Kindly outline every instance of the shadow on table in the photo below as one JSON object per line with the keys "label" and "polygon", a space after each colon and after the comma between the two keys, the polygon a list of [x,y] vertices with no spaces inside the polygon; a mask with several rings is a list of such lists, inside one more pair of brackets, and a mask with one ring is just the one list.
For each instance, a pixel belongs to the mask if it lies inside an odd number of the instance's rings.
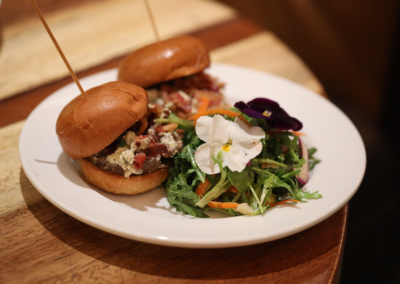
{"label": "shadow on table", "polygon": [[[320,224],[298,234],[275,241],[261,244],[243,247],[222,249],[193,249],[158,246],[130,240],[98,230],[71,217],[54,206],[40,195],[38,191],[31,185],[22,187],[21,191],[29,209],[37,220],[52,234],[62,242],[75,249],[69,256],[80,252],[104,263],[132,271],[157,276],[184,279],[221,279],[244,278],[269,274],[273,277],[280,272],[280,276],[285,275],[289,282],[292,276],[305,275],[310,272],[317,277],[323,277],[331,273],[327,268],[331,267],[335,259],[329,252],[336,249],[335,242],[328,239],[321,239],[319,231],[331,232],[324,235],[337,240],[341,234],[334,225],[343,218],[344,210],[332,216]],[[83,267],[77,263],[73,273],[77,276],[88,272],[88,266]],[[20,180],[21,184],[29,182],[22,168],[21,169]],[[47,244],[57,242],[53,247],[65,247],[54,240]],[[95,271],[95,266],[91,261],[87,261]]]}
{"label": "shadow on table", "polygon": [[147,211],[151,208],[168,211],[171,214],[175,215],[179,213],[164,205],[159,205],[160,201],[164,196],[164,190],[160,187],[151,191],[138,195],[115,194],[104,191],[88,183],[85,179],[80,165],[78,161],[74,161],[63,152],[60,152],[57,162],[57,166],[60,173],[67,179],[78,187],[82,189],[82,191],[87,190],[92,190],[97,192],[97,193],[114,202],[126,205],[137,210],[143,211]]}

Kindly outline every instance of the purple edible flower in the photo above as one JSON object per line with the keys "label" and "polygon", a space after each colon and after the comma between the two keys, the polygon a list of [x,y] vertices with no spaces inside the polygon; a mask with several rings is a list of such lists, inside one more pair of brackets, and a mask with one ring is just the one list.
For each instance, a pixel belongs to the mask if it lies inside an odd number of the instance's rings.
{"label": "purple edible flower", "polygon": [[265,119],[268,125],[273,128],[281,130],[292,130],[297,131],[301,130],[303,125],[300,121],[293,117],[291,117],[281,108],[277,102],[264,98],[257,98],[247,103],[247,104],[242,101],[235,103],[235,107],[237,108],[243,113],[250,117],[260,119]]}

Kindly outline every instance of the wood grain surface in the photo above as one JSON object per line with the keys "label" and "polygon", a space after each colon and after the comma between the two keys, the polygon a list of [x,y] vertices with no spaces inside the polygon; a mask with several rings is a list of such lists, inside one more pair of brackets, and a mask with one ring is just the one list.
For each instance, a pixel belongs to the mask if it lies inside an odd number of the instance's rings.
{"label": "wood grain surface", "polygon": [[[262,31],[262,29],[245,19],[237,17],[209,28],[202,29],[189,34],[198,38],[203,41],[211,52],[211,58],[213,62],[228,63],[252,68],[272,73],[281,76],[298,83],[326,97],[324,89],[312,73],[302,61],[286,46],[270,32]],[[0,101],[0,127],[7,125],[26,118],[31,111],[46,97],[58,89],[67,84],[73,81],[67,74],[64,78],[53,83],[45,84],[30,90]],[[112,68],[116,68],[123,57],[119,57],[104,63],[90,68],[84,71],[77,73],[78,78],[82,78],[95,73]]]}
{"label": "wood grain surface", "polygon": [[236,248],[220,249],[181,249],[147,244],[118,237],[91,227],[71,217],[58,209],[45,199],[32,185],[21,168],[18,151],[18,139],[24,120],[0,129],[0,137],[7,138],[0,146],[1,171],[0,186],[0,217],[1,223],[0,240],[0,283],[122,283],[127,281],[134,283],[304,283],[333,283],[343,245],[347,206],[323,222],[307,230],[289,237],[263,244]]}
{"label": "wood grain surface", "polygon": [[[29,114],[42,100],[55,91],[69,83],[73,82],[72,78],[66,74],[66,77],[57,81],[39,86],[32,89],[2,100],[0,100],[0,127],[2,127],[26,118]],[[195,31],[189,34],[202,40],[206,45],[209,50],[214,50],[217,48],[227,45],[263,31],[261,28],[249,21],[240,17],[235,18],[210,27]],[[78,78],[82,78],[98,72],[117,67],[123,56],[110,60],[100,65],[96,65],[81,72],[77,73]],[[307,73],[311,80],[317,82],[312,74]],[[304,70],[302,65],[299,71]]]}
{"label": "wood grain surface", "polygon": [[306,87],[326,97],[327,97],[321,85],[303,62],[285,45],[272,33],[264,31],[245,39],[225,47],[219,49],[211,53],[211,62],[217,62],[228,63],[248,67],[262,71],[268,72],[288,79]]}
{"label": "wood grain surface", "polygon": [[[141,46],[155,41],[155,37],[144,5],[143,0],[110,0],[108,1],[90,2],[56,11],[44,15],[49,26],[75,72],[84,70],[123,55]],[[63,62],[40,21],[38,18],[32,18],[3,27],[3,44],[0,55],[0,100],[13,95],[62,78],[69,74]],[[228,20],[235,16],[235,11],[224,5],[208,1],[194,0],[187,1],[183,0],[152,0],[152,6],[161,39],[167,38],[180,34],[187,33]]]}
{"label": "wood grain surface", "polygon": [[[25,122],[15,120],[25,118],[34,106],[55,90],[72,81],[69,77],[34,89],[0,102],[0,115],[7,110],[17,113],[12,120],[4,123],[5,117],[0,116],[0,121],[4,126],[0,130],[0,283],[221,283],[334,283],[338,274],[346,225],[347,205],[325,221],[309,229],[289,237],[263,244],[229,249],[181,249],[147,244],[118,237],[91,227],[71,217],[58,209],[45,199],[33,186],[27,178],[21,166],[18,149],[19,134]],[[271,33],[261,32],[259,28],[240,18],[236,19],[198,31],[194,34],[203,40],[212,51],[211,56],[214,61],[236,64],[274,73],[288,78],[324,95],[323,89],[311,72],[296,56]],[[80,72],[77,76],[82,77],[117,66],[120,57]]]}

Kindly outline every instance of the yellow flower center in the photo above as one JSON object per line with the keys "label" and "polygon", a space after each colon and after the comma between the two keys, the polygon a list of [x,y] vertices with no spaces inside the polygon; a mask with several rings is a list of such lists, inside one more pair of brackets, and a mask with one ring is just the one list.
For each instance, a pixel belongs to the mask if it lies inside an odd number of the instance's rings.
{"label": "yellow flower center", "polygon": [[270,117],[272,114],[273,113],[267,110],[265,110],[262,114],[265,116]]}
{"label": "yellow flower center", "polygon": [[228,141],[222,148],[223,151],[228,152],[229,152],[230,149],[232,144],[232,141]]}

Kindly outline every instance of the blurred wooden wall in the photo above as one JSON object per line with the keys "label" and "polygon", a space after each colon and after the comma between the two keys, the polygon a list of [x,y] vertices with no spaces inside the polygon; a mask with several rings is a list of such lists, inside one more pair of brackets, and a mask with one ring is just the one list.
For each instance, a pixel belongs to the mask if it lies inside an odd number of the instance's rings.
{"label": "blurred wooden wall", "polygon": [[[393,47],[399,15],[400,1],[394,0],[270,0],[215,0],[236,8],[241,14],[272,31],[303,59],[321,81],[330,96],[345,99],[357,105],[361,111],[375,117],[379,117],[386,94],[388,78],[392,69],[391,62],[396,52]],[[27,17],[36,16],[28,0],[3,1],[0,11],[0,21],[4,26]],[[103,0],[37,0],[38,4],[45,3],[47,8],[41,12],[45,12],[61,9],[71,2],[78,4],[85,2],[98,1]],[[7,9],[7,14],[1,13]]]}
{"label": "blurred wooden wall", "polygon": [[[37,17],[36,13],[31,4],[29,0],[3,0],[0,9],[0,22],[4,25],[9,25],[18,22],[27,18]],[[71,5],[78,5],[89,2],[103,1],[101,0],[34,0],[40,9],[43,14],[61,9],[68,7],[71,7]]]}
{"label": "blurred wooden wall", "polygon": [[236,8],[241,14],[271,30],[301,57],[321,81],[330,96],[345,99],[357,105],[361,111],[375,117],[379,116],[385,99],[389,74],[391,67],[391,59],[396,51],[393,46],[399,14],[400,1],[392,0],[326,0],[322,1],[302,0],[218,0]]}

